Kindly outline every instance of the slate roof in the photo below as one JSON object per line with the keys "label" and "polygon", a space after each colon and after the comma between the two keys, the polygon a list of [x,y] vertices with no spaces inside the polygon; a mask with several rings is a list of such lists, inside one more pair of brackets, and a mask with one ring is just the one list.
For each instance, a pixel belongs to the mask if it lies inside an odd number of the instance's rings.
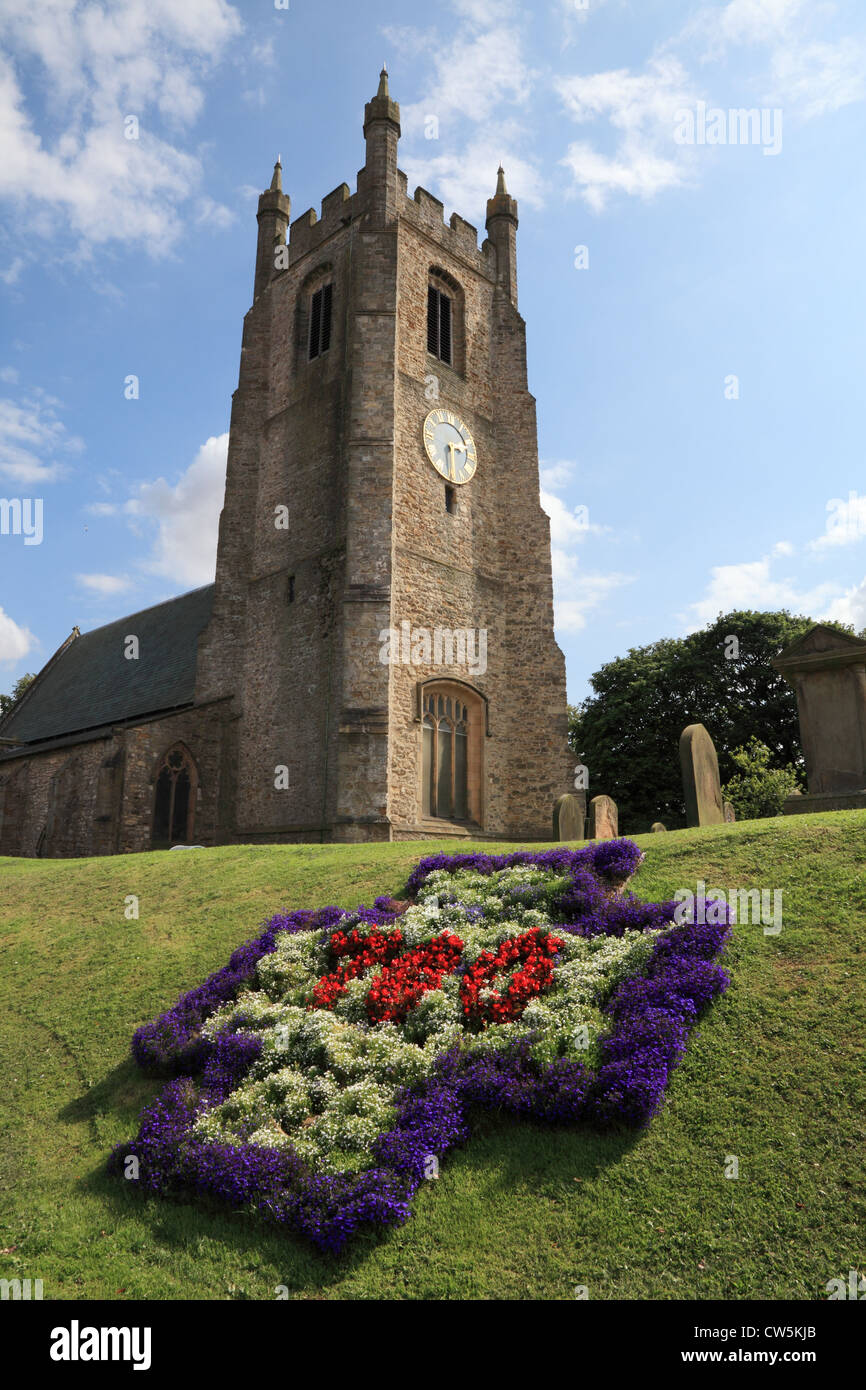
{"label": "slate roof", "polygon": [[[73,636],[46,665],[18,704],[0,723],[0,737],[30,744],[183,706],[193,702],[196,673],[198,636],[210,618],[214,588],[211,584],[83,634]],[[132,633],[139,638],[139,659],[124,658],[124,638]]]}

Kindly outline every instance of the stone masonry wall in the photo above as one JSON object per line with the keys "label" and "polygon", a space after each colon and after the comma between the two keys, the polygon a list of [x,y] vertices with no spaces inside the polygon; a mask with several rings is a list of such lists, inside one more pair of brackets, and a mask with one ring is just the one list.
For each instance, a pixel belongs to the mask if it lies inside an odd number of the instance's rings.
{"label": "stone masonry wall", "polygon": [[[390,811],[394,836],[419,834],[421,728],[415,719],[418,680],[455,677],[473,684],[489,701],[490,731],[484,742],[484,833],[548,839],[553,800],[569,787],[564,661],[553,636],[549,523],[540,506],[534,402],[526,387],[524,322],[496,284],[496,262],[489,241],[482,252],[473,251],[468,224],[446,227],[437,201],[425,194],[419,214],[417,200],[402,202],[399,280],[399,355],[395,479],[395,569],[391,624],[487,630],[487,671],[473,675],[466,667],[397,665],[392,672],[390,774]],[[475,438],[479,462],[475,478],[456,489],[456,510],[445,510],[445,482],[430,465],[423,447],[422,422],[436,404],[460,413]],[[466,350],[463,372],[442,364],[426,352],[426,299],[429,273],[439,267],[461,286]],[[439,399],[431,399],[431,376],[435,377]]]}
{"label": "stone masonry wall", "polygon": [[0,854],[51,857],[71,857],[150,850],[156,767],[167,749],[179,741],[185,743],[197,764],[199,779],[195,824],[196,843],[220,843],[218,808],[223,750],[223,725],[220,706],[208,706],[108,731],[96,738],[0,762]]}
{"label": "stone masonry wall", "polygon": [[[534,401],[527,391],[524,326],[514,304],[514,235],[501,223],[479,249],[476,229],[455,214],[446,226],[441,203],[421,188],[410,199],[405,178],[396,168],[399,109],[381,92],[365,109],[367,155],[355,195],[343,184],[290,224],[285,267],[272,271],[260,262],[273,224],[261,222],[256,299],[245,321],[239,385],[234,397],[225,505],[221,521],[213,620],[200,641],[197,699],[230,698],[231,717],[223,729],[225,773],[214,835],[235,839],[378,839],[441,831],[444,826],[420,826],[420,726],[416,719],[418,681],[430,676],[464,679],[489,700],[489,734],[483,738],[484,834],[548,837],[553,800],[570,786],[563,660],[553,636],[549,525],[539,503]],[[487,671],[381,664],[379,632],[404,622],[424,627],[487,629]],[[454,513],[445,511],[445,484],[426,459],[421,424],[434,403],[460,412],[475,437],[479,462],[476,478],[457,490]],[[426,351],[427,282],[431,271],[456,281],[462,319],[455,324],[455,367],[438,364]],[[321,358],[308,360],[309,303],[315,287],[332,283],[331,347]],[[288,528],[274,526],[276,507],[288,507]],[[276,768],[288,768],[288,789],[274,787]],[[277,225],[283,204],[274,192],[268,204]],[[437,377],[438,400],[430,399],[430,375]]]}

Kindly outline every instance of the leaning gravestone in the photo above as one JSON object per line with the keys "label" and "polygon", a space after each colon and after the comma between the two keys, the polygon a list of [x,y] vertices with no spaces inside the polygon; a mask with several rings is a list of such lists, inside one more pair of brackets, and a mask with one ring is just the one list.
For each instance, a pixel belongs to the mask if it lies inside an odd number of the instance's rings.
{"label": "leaning gravestone", "polygon": [[586,797],[583,793],[562,795],[555,803],[553,814],[553,840],[560,842],[583,840],[585,835],[586,807]]}
{"label": "leaning gravestone", "polygon": [[652,824],[651,828],[651,832],[667,832],[667,827],[662,823],[658,821]]}
{"label": "leaning gravestone", "polygon": [[589,810],[588,839],[615,839],[618,835],[618,811],[615,803],[609,796],[601,795],[591,799]]}
{"label": "leaning gravestone", "polygon": [[710,735],[702,724],[694,724],[686,727],[680,736],[679,749],[688,827],[725,823],[725,817],[719,775],[717,754]]}
{"label": "leaning gravestone", "polygon": [[723,806],[725,823],[734,823],[736,820],[735,808],[731,802],[725,801]]}

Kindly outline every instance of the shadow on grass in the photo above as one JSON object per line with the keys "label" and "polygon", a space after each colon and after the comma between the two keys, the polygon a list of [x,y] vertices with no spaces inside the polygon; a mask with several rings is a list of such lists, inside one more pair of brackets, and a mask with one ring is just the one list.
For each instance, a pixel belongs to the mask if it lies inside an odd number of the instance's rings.
{"label": "shadow on grass", "polygon": [[[221,1295],[215,1287],[226,1271],[244,1267],[259,1281],[263,1276],[285,1285],[291,1293],[327,1297],[327,1290],[360,1268],[380,1246],[399,1236],[390,1228],[362,1228],[338,1255],[321,1252],[292,1230],[275,1228],[246,1209],[231,1209],[212,1199],[179,1194],[146,1197],[132,1190],[132,1185],[107,1174],[108,1150],[77,1184],[78,1190],[106,1204],[120,1220],[147,1221],[155,1243],[187,1255],[204,1277],[200,1286],[226,1298],[261,1298],[262,1294],[224,1283]],[[443,1162],[443,1174],[474,1183],[476,1174],[504,1194],[530,1188],[535,1196],[557,1202],[574,1193],[575,1180],[591,1180],[623,1158],[640,1139],[640,1132],[608,1132],[548,1127],[490,1112],[476,1112],[472,1118],[472,1136],[463,1148],[451,1151]],[[104,1115],[122,1123],[130,1136],[137,1131],[139,1114],[167,1082],[143,1076],[129,1057],[87,1092],[63,1107],[58,1118],[70,1124]],[[401,1231],[410,1236],[421,1191],[412,1201],[412,1213]],[[201,1250],[210,1244],[223,1250],[202,1261]],[[447,1203],[448,1195],[432,1194],[435,1201]]]}
{"label": "shadow on grass", "polygon": [[137,1128],[140,1111],[150,1104],[166,1083],[166,1079],[147,1077],[137,1066],[130,1056],[119,1064],[102,1080],[58,1110],[58,1118],[62,1123],[71,1124],[92,1121],[101,1116],[112,1116]]}

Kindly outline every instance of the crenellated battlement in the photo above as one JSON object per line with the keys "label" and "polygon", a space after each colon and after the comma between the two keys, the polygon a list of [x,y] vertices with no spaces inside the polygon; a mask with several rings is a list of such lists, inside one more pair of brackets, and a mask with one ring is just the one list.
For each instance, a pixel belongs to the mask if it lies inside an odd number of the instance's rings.
{"label": "crenellated battlement", "polygon": [[[355,193],[344,181],[322,199],[319,215],[312,206],[288,224],[287,257],[273,265],[271,247],[274,228],[268,223],[261,245],[257,267],[257,295],[269,280],[315,250],[353,221],[361,219],[372,226],[384,226],[399,218],[427,233],[442,249],[470,262],[487,277],[496,277],[512,295],[514,283],[514,230],[517,224],[516,203],[507,195],[501,169],[495,197],[488,201],[487,238],[478,246],[478,229],[455,211],[446,222],[444,202],[419,185],[410,197],[407,176],[396,164],[399,133],[399,105],[389,97],[387,75],[383,70],[377,95],[366,105],[364,130],[367,152],[365,165],[358,173]],[[267,197],[273,200],[277,197],[274,184]],[[290,201],[283,199],[286,222]],[[280,226],[274,222],[279,242]]]}
{"label": "crenellated battlement", "polygon": [[313,207],[308,209],[291,223],[289,231],[289,261],[293,263],[319,246],[332,235],[350,222],[358,214],[359,194],[352,195],[347,184],[344,182],[322,199],[320,216]]}
{"label": "crenellated battlement", "polygon": [[[398,201],[397,215],[423,228],[444,246],[451,242],[455,254],[488,266],[495,261],[495,250],[487,238],[479,249],[477,228],[455,212],[446,223],[444,203],[420,185],[409,197],[407,176],[398,170],[398,185],[401,195]],[[331,236],[363,213],[366,201],[362,188],[352,194],[344,181],[322,199],[320,214],[311,206],[291,222],[288,236],[289,262],[293,263],[313,251]]]}

